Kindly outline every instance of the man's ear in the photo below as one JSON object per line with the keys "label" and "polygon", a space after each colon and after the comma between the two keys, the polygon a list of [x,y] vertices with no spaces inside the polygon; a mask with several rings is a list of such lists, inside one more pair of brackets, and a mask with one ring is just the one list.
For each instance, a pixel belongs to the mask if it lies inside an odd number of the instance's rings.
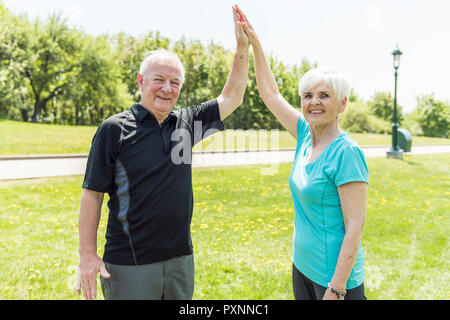
{"label": "man's ear", "polygon": [[143,89],[143,79],[144,81],[142,74],[138,73],[137,78],[137,83],[140,91],[144,90]]}

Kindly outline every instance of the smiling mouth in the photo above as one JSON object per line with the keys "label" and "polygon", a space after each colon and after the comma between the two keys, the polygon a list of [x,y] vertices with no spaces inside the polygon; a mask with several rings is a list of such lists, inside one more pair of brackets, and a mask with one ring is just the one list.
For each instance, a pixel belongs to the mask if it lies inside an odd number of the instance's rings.
{"label": "smiling mouth", "polygon": [[157,97],[157,98],[162,100],[167,101],[172,100],[170,98],[166,98],[158,96]]}
{"label": "smiling mouth", "polygon": [[310,110],[309,113],[312,114],[322,114],[325,112],[322,110]]}

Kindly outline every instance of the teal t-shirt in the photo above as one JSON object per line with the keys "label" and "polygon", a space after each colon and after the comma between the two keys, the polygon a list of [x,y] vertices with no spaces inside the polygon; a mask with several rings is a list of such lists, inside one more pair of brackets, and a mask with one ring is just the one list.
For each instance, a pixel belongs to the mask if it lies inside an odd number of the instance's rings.
{"label": "teal t-shirt", "polygon": [[[293,262],[296,268],[311,280],[322,286],[327,287],[333,276],[345,233],[345,228],[338,190],[338,186],[353,181],[360,181],[368,183],[368,169],[363,152],[352,138],[345,132],[341,133],[336,139],[332,141],[319,157],[313,162],[306,164],[308,150],[311,148],[311,139],[309,125],[301,116],[297,125],[298,137],[296,151],[292,170],[289,177],[289,185],[293,199],[295,214],[295,220],[293,242]],[[351,289],[360,285],[365,277],[363,249],[360,244],[355,264],[347,282],[347,289]]]}

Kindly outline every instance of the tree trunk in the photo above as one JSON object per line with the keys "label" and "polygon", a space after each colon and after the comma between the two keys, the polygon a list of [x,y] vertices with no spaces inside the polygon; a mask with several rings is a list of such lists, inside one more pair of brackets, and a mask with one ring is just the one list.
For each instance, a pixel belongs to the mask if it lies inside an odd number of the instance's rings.
{"label": "tree trunk", "polygon": [[22,117],[24,122],[28,122],[29,121],[28,117],[28,113],[27,110],[22,109],[21,111]]}
{"label": "tree trunk", "polygon": [[32,117],[32,122],[37,124],[39,116],[43,107],[43,105],[41,103],[37,102],[34,107]]}

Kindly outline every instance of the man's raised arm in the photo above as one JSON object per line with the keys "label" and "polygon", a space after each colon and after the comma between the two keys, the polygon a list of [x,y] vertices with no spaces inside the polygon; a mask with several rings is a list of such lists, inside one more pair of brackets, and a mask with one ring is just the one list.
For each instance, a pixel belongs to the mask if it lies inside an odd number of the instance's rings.
{"label": "man's raised arm", "polygon": [[248,77],[249,41],[247,36],[244,31],[242,23],[235,8],[233,6],[233,18],[235,26],[236,46],[236,51],[231,69],[226,83],[221,94],[218,98],[220,117],[222,121],[234,111],[238,107],[242,104]]}

